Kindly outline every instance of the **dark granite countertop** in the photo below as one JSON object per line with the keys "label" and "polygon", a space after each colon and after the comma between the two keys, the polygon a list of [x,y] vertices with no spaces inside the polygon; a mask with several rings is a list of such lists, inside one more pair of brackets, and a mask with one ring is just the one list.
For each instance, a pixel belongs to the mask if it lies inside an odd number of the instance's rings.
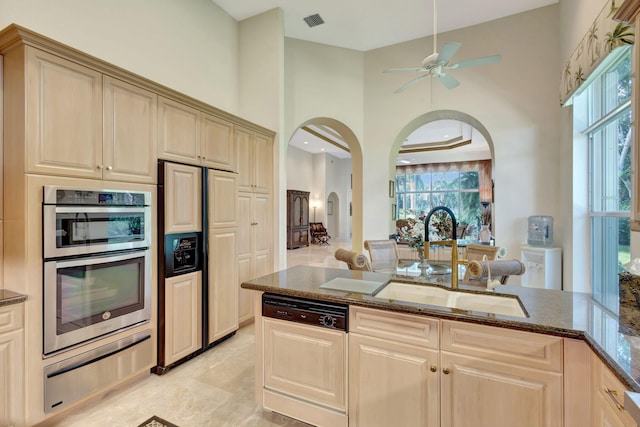
{"label": "dark granite countertop", "polygon": [[[398,281],[436,285],[451,288],[447,276],[413,277],[396,273],[367,272],[300,265],[242,283],[242,288],[312,299],[336,302],[407,313],[509,328],[584,340],[615,373],[625,383],[634,391],[640,392],[640,333],[631,325],[624,325],[619,318],[592,299],[590,294],[502,285],[495,290],[494,295],[517,296],[529,317],[524,318],[456,309],[385,299],[362,293],[325,289],[319,286],[333,279],[342,278],[381,282]],[[484,292],[482,287],[461,284],[459,290],[470,292]]]}
{"label": "dark granite countertop", "polygon": [[15,304],[24,302],[26,300],[26,296],[9,290],[4,289],[0,289],[0,306]]}

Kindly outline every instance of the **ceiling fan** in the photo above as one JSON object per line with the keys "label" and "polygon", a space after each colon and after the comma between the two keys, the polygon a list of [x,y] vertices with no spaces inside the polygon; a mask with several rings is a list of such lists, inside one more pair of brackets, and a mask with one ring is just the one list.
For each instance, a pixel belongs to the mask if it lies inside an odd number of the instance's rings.
{"label": "ceiling fan", "polygon": [[394,91],[394,93],[399,93],[414,85],[429,76],[436,76],[444,86],[449,89],[453,89],[459,85],[459,81],[445,71],[497,63],[501,61],[501,55],[494,55],[481,57],[462,61],[455,63],[449,63],[454,55],[461,46],[461,44],[456,42],[446,42],[442,48],[441,52],[437,53],[437,29],[436,6],[436,0],[433,1],[434,11],[433,15],[434,23],[433,48],[434,53],[426,57],[422,62],[420,67],[406,68],[392,68],[384,70],[383,73],[404,72],[421,72],[425,73]]}

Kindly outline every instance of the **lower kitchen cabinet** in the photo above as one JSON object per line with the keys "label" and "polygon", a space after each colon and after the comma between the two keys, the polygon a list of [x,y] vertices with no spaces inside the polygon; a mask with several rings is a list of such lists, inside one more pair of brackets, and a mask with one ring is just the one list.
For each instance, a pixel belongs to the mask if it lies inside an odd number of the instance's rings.
{"label": "lower kitchen cabinet", "polygon": [[595,353],[591,353],[591,426],[596,427],[635,427],[638,425],[623,407],[624,393],[627,389],[615,376],[611,370],[601,361]]}
{"label": "lower kitchen cabinet", "polygon": [[439,355],[438,351],[400,343],[390,340],[349,333],[349,385],[350,389],[349,404],[349,426],[439,426],[439,403],[440,399],[438,363]]}
{"label": "lower kitchen cabinet", "polygon": [[450,353],[442,351],[441,356],[441,402],[441,426],[508,427],[515,426],[524,427],[561,426],[563,417],[562,396],[562,374],[484,359]]}
{"label": "lower kitchen cabinet", "polygon": [[563,340],[557,337],[461,322],[448,321],[352,306],[350,312],[349,355],[349,426],[382,426],[395,425],[461,427],[541,427],[562,426],[563,420]]}
{"label": "lower kitchen cabinet", "polygon": [[24,425],[24,340],[24,311],[23,304],[13,304],[0,308],[0,426],[20,426]]}
{"label": "lower kitchen cabinet", "polygon": [[199,350],[202,346],[202,325],[201,272],[198,271],[165,279],[165,339],[164,366],[169,365]]}
{"label": "lower kitchen cabinet", "polygon": [[347,425],[346,405],[347,399],[347,341],[346,332],[264,317],[262,325],[263,333],[263,404],[265,408],[284,414],[314,425]]}

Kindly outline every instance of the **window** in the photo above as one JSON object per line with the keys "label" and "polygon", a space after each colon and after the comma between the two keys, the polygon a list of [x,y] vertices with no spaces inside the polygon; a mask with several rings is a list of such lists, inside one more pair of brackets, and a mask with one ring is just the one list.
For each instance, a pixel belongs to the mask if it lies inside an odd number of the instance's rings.
{"label": "window", "polygon": [[630,167],[631,160],[631,49],[599,73],[585,91],[587,110],[588,126],[585,132],[588,138],[590,255],[593,298],[614,312],[618,312],[618,275],[623,269],[623,265],[629,261],[631,191]]}
{"label": "window", "polygon": [[454,163],[432,167],[426,165],[416,168],[398,168],[396,175],[396,201],[398,212],[398,219],[417,218],[421,212],[427,213],[436,206],[445,206],[452,210],[458,223],[463,223],[474,226],[469,228],[473,236],[477,236],[481,222],[480,183],[480,170],[485,162],[472,162],[472,164]]}

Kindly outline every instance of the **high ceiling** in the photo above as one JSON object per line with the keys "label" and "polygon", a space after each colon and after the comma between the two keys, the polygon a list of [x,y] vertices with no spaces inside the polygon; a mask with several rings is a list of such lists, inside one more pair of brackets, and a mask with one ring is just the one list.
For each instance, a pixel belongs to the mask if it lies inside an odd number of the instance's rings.
{"label": "high ceiling", "polygon": [[[292,38],[361,51],[366,51],[390,45],[433,35],[434,31],[434,1],[436,1],[437,32],[442,33],[493,20],[557,3],[558,0],[407,0],[240,0],[212,0],[235,19],[239,21],[278,7],[283,10],[285,36]],[[461,122],[445,120],[426,124],[408,137],[403,146],[447,140],[458,137],[472,140],[471,144],[456,149],[456,154],[461,151],[474,152],[484,151],[488,155],[488,145],[479,133]],[[328,153],[339,158],[349,158],[351,154],[337,146],[347,146],[332,129],[311,126],[307,129],[298,129],[291,138],[290,145],[311,153]],[[397,164],[424,163],[425,153],[399,154]],[[304,18],[318,13],[325,23],[311,27],[305,22]]]}
{"label": "high ceiling", "polygon": [[[433,35],[433,0],[239,0],[212,0],[235,19],[239,21],[278,7],[283,10],[285,36],[329,45],[364,51]],[[437,5],[437,32],[441,33],[474,25],[557,3],[559,0],[438,0]],[[303,19],[314,14],[320,14],[325,23],[310,28]]]}

